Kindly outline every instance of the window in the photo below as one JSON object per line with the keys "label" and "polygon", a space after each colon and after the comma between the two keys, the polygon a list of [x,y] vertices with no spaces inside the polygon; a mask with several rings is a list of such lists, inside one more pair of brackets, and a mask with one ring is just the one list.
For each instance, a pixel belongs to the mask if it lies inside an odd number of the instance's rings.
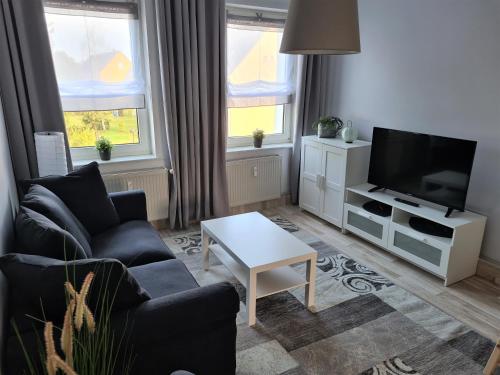
{"label": "window", "polygon": [[145,76],[145,58],[138,4],[131,2],[113,2],[89,0],[45,0],[45,12],[52,53],[72,156],[77,159],[96,159],[95,142],[99,137],[108,137],[115,146],[113,153],[115,157],[151,154],[150,131]]}
{"label": "window", "polygon": [[284,13],[264,13],[242,8],[229,8],[227,16],[227,31],[228,129],[228,146],[238,146],[252,144],[251,134],[256,128],[263,129],[266,134],[266,141],[273,143],[286,142],[290,140],[290,128],[292,108],[295,90],[295,57],[279,53],[284,25]]}

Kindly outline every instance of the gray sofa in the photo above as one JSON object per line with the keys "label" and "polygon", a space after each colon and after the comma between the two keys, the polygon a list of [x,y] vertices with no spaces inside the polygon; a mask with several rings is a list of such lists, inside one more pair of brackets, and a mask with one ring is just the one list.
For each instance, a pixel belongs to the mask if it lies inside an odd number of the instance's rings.
{"label": "gray sofa", "polygon": [[[139,302],[127,301],[112,313],[111,322],[117,333],[124,329],[136,356],[132,374],[168,374],[176,370],[188,370],[198,375],[211,374],[235,374],[236,316],[239,309],[239,298],[232,284],[222,283],[200,287],[182,262],[178,260],[147,220],[145,192],[135,191],[107,194],[106,198],[93,196],[96,192],[78,191],[78,186],[89,191],[89,183],[96,185],[90,190],[102,190],[104,186],[96,165],[90,165],[66,177],[31,180],[24,185],[26,194],[16,225],[18,244],[17,253],[29,254],[36,266],[31,266],[34,274],[41,272],[57,278],[57,272],[47,273],[48,269],[56,268],[71,258],[73,266],[87,269],[94,259],[112,259],[120,261],[128,279],[144,291]],[[41,334],[42,326],[33,322],[27,323],[26,310],[37,315],[36,306],[19,298],[25,280],[18,280],[18,275],[24,272],[23,256],[17,256],[0,263],[0,267],[6,275],[10,286],[9,314],[19,327],[24,345],[33,358],[37,357],[36,337]],[[26,362],[15,332],[11,329],[7,341],[6,374],[21,374],[26,368]],[[80,202],[69,201],[64,190],[69,190],[73,196],[79,194]],[[61,232],[65,239],[64,258],[59,248]],[[115,211],[116,217],[102,209],[107,205]],[[101,204],[95,207],[98,217],[87,207],[92,204]],[[79,204],[87,217],[78,214]],[[45,191],[50,190],[61,202]],[[37,246],[45,240],[46,246]]]}

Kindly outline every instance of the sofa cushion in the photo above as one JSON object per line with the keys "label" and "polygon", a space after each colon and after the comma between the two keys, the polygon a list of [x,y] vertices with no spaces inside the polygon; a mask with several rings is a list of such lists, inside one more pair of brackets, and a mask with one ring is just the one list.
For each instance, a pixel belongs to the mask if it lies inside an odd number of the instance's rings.
{"label": "sofa cushion", "polygon": [[68,232],[75,238],[85,251],[87,257],[91,257],[90,235],[81,223],[68,208],[62,200],[49,190],[40,185],[31,185],[27,193],[22,200],[21,205],[43,215]]}
{"label": "sofa cushion", "polygon": [[85,259],[87,256],[85,251],[78,241],[74,238],[72,234],[61,228],[55,223],[43,215],[25,207],[21,206],[15,221],[16,243],[17,251],[21,253],[36,255],[63,260]]}
{"label": "sofa cushion", "polygon": [[80,221],[91,235],[94,235],[102,232],[109,228],[119,224],[120,220],[113,204],[108,195],[96,161],[81,167],[65,176],[50,176],[29,180],[25,180],[22,185],[25,194],[31,185],[36,184],[41,185],[50,190],[60,198]]}
{"label": "sofa cushion", "polygon": [[94,257],[101,258],[116,258],[129,267],[176,258],[163,241],[156,230],[148,221],[136,220],[126,222],[108,230],[92,238],[92,252]]}
{"label": "sofa cushion", "polygon": [[127,191],[112,192],[108,194],[112,201],[119,216],[121,223],[133,220],[141,220],[148,221],[146,195],[143,190],[129,190]]}
{"label": "sofa cushion", "polygon": [[129,268],[129,272],[133,275],[139,284],[154,298],[162,297],[168,295],[199,287],[199,285],[181,260],[173,259]]}
{"label": "sofa cushion", "polygon": [[10,288],[10,315],[16,319],[22,326],[26,327],[25,314],[60,322],[64,315],[66,308],[66,296],[64,284],[69,279],[79,292],[84,279],[89,272],[95,273],[87,301],[92,311],[96,313],[104,300],[112,303],[112,311],[118,311],[132,307],[150,299],[150,295],[141,287],[123,264],[113,259],[86,259],[67,262],[39,256],[12,253],[0,257],[0,268],[7,278]]}

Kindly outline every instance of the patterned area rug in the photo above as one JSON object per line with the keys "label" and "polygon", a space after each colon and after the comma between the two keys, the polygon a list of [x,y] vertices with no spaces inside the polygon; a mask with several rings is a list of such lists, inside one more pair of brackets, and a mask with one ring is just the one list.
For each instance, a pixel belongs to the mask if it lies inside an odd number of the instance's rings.
{"label": "patterned area rug", "polygon": [[[311,312],[304,307],[304,287],[257,300],[257,325],[248,328],[245,321],[245,289],[215,257],[211,256],[211,269],[206,272],[202,270],[199,231],[180,234],[163,238],[179,259],[183,260],[200,284],[205,285],[221,281],[231,281],[240,294],[241,308],[238,318],[237,359],[237,374],[315,374],[364,375],[441,374],[466,375],[481,374],[494,344],[457,320],[394,284],[387,279],[343,254],[330,244],[326,244],[313,235],[281,217],[271,217],[273,221],[318,251],[316,298],[316,312]],[[305,275],[305,265],[296,265],[295,269]]]}

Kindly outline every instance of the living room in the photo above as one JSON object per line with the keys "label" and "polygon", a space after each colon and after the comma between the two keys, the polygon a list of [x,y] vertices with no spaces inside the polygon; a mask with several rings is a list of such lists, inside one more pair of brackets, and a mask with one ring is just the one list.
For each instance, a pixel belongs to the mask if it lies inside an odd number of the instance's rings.
{"label": "living room", "polygon": [[500,3],[495,0],[452,0],[407,2],[387,0],[0,0],[0,321],[0,374],[209,374],[500,374],[500,218],[498,161],[500,157],[500,44]]}

